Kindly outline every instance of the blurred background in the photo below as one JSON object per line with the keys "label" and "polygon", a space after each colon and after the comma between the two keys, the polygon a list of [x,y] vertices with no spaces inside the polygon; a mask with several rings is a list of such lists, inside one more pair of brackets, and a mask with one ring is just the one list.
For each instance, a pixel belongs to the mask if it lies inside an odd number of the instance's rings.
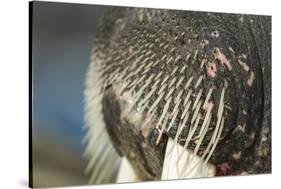
{"label": "blurred background", "polygon": [[83,123],[83,95],[85,75],[87,70],[94,38],[100,16],[111,7],[90,5],[43,2],[33,2],[33,12],[32,61],[32,88],[33,92],[32,101],[33,114],[32,123],[33,175],[33,187],[79,185],[87,184],[88,176],[83,173],[87,163],[82,155],[86,145],[81,143],[86,131],[82,129]]}

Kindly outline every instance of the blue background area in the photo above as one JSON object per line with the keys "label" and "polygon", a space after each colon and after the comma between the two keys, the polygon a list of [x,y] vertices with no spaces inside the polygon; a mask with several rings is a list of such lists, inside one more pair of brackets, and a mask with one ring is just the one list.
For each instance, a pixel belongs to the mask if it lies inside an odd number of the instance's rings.
{"label": "blue background area", "polygon": [[106,8],[102,6],[91,6],[78,4],[50,3],[41,2],[34,4],[33,39],[33,55],[32,59],[33,75],[33,120],[35,124],[32,126],[44,127],[51,132],[55,134],[61,135],[79,151],[84,150],[81,145],[81,141],[85,133],[82,129],[83,123],[83,95],[85,75],[89,63],[90,53],[93,46],[93,41],[99,18]]}
{"label": "blue background area", "polygon": [[86,146],[82,142],[86,132],[83,128],[84,100],[84,85],[85,77],[90,60],[90,54],[94,44],[94,39],[100,17],[110,7],[90,5],[40,2],[33,2],[32,41],[32,140],[33,172],[33,181],[35,187],[78,185],[87,184],[88,176],[84,172],[87,162],[82,156]]}

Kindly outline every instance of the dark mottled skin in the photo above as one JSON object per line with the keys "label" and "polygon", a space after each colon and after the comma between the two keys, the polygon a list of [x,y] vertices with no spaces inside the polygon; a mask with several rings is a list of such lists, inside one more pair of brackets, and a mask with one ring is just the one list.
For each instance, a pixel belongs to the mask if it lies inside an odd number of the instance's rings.
{"label": "dark mottled skin", "polygon": [[[214,86],[214,91],[210,100],[214,103],[214,112],[217,113],[222,88],[226,86],[224,102],[226,106],[223,114],[226,118],[222,135],[212,157],[209,161],[216,165],[216,175],[233,175],[267,173],[271,173],[271,16],[261,16],[180,11],[125,8],[115,8],[104,16],[96,40],[97,47],[96,51],[113,57],[109,61],[103,61],[105,65],[117,64],[102,75],[106,78],[119,67],[123,70],[130,65],[132,61],[141,56],[141,51],[125,62],[119,63],[138,49],[138,45],[145,45],[136,41],[145,40],[154,44],[150,49],[147,45],[143,54],[149,49],[157,55],[150,60],[155,62],[165,55],[173,57],[173,64],[159,64],[151,69],[147,75],[164,71],[163,77],[170,74],[175,66],[182,68],[185,63],[188,68],[185,73],[184,83],[192,76],[196,78],[203,74],[203,81],[199,88],[194,90],[192,101],[194,101],[200,88],[204,88],[203,97],[208,91],[209,87]],[[126,155],[141,179],[160,179],[167,140],[167,136],[174,138],[177,130],[179,120],[177,119],[169,132],[165,132],[159,145],[154,145],[160,131],[155,128],[150,128],[147,136],[143,135],[141,131],[136,130],[134,125],[120,119],[121,106],[112,86],[108,85],[105,90],[103,101],[103,110],[107,129],[115,146],[121,155]],[[217,119],[212,119],[209,129],[199,150],[199,156],[207,146]],[[216,77],[210,77],[206,63],[203,67],[199,66],[203,59],[214,63],[216,67]],[[219,58],[214,56],[217,47],[231,64],[231,69]],[[166,101],[161,101],[158,105],[159,109],[153,119],[157,122]],[[188,124],[179,139],[179,143],[183,144],[189,128]],[[177,72],[168,79],[168,83],[175,77],[180,77],[181,73]],[[150,105],[157,99],[157,95],[152,95]],[[173,96],[177,96],[182,86],[174,91]],[[179,105],[179,115],[183,110],[185,106]],[[188,148],[193,150],[195,143],[191,142]],[[192,54],[188,61],[184,60],[188,53]],[[181,54],[180,61],[176,62],[174,58]],[[134,75],[131,80],[139,79],[140,75]],[[151,89],[147,88],[144,92],[144,97]],[[140,83],[136,88],[137,91],[144,83]],[[176,47],[172,53],[168,50],[172,47]],[[170,48],[164,48],[167,43]],[[246,69],[241,63],[246,63]],[[183,91],[184,97],[188,91]],[[169,113],[175,105],[172,104]],[[144,110],[143,117],[147,116]],[[196,81],[191,83],[194,87]],[[204,45],[204,40],[209,42]],[[147,35],[153,35],[150,39]],[[170,91],[166,89],[165,94]],[[165,45],[160,45],[161,41]],[[158,37],[159,41],[155,42]],[[250,78],[253,73],[254,77]]]}

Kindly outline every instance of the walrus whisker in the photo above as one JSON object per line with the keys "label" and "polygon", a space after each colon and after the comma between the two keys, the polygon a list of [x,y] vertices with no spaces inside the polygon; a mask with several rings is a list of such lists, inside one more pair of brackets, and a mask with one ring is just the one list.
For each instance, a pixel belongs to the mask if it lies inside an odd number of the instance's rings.
{"label": "walrus whisker", "polygon": [[[98,164],[98,165],[95,169],[95,170],[91,176],[89,180],[89,184],[90,183],[94,182],[92,181],[95,180],[98,175],[100,171],[99,170],[103,168],[103,165],[102,164]],[[111,153],[109,152],[115,150],[111,147],[109,148],[105,148],[105,151],[102,153],[100,158],[99,161],[104,162],[106,161],[104,160],[109,158],[111,157],[107,155]]]}
{"label": "walrus whisker", "polygon": [[[160,60],[159,62],[159,59],[157,60],[153,63],[153,67],[155,67],[158,63],[159,65]],[[161,70],[161,72],[162,72],[162,71]]]}
{"label": "walrus whisker", "polygon": [[155,81],[152,87],[150,88],[152,89],[156,88],[158,84],[159,84],[161,80],[160,79],[156,80],[156,78],[154,79]]}
{"label": "walrus whisker", "polygon": [[188,104],[185,109],[182,115],[181,116],[181,121],[182,121],[177,130],[176,135],[174,139],[173,145],[169,153],[171,152],[178,140],[178,138],[182,131],[185,126],[186,123],[189,117],[190,113],[191,112],[186,111],[189,109],[191,102],[190,100],[188,103]]}
{"label": "walrus whisker", "polygon": [[169,131],[173,125],[173,123],[174,123],[177,116],[179,112],[179,110],[177,109],[174,114],[171,115],[173,115],[172,120],[171,120],[167,129],[167,132],[169,132]]}
{"label": "walrus whisker", "polygon": [[[95,163],[98,159],[100,157],[96,156],[93,156],[93,158],[91,158],[85,170],[84,171],[85,174],[88,174],[91,170],[93,167]],[[109,142],[108,142],[101,144],[101,145],[95,152],[95,153],[99,154],[103,154],[102,153],[105,147],[107,146]]]}
{"label": "walrus whisker", "polygon": [[200,84],[202,82],[203,76],[201,75],[197,81],[194,88],[196,89]]}
{"label": "walrus whisker", "polygon": [[167,60],[166,64],[168,64],[172,62],[173,61],[173,57],[172,56]]}
{"label": "walrus whisker", "polygon": [[135,80],[128,85],[128,88],[131,88],[135,86],[144,79],[145,75],[141,77],[140,78]]}
{"label": "walrus whisker", "polygon": [[191,101],[187,101],[189,102],[185,105],[184,103],[185,107],[181,115],[181,119],[180,117],[181,120],[184,119],[185,116],[187,112],[190,107],[191,103]]}
{"label": "walrus whisker", "polygon": [[200,108],[202,104],[202,101],[200,101],[197,105],[195,110],[194,111],[193,116],[191,120],[191,124],[193,124],[199,112]]}
{"label": "walrus whisker", "polygon": [[165,85],[164,83],[158,92],[158,94],[161,94],[165,88],[166,88],[168,84],[166,82]]}
{"label": "walrus whisker", "polygon": [[168,93],[165,97],[165,100],[167,100],[171,95],[174,91],[175,89],[175,87],[171,87],[173,88],[170,88]]}
{"label": "walrus whisker", "polygon": [[183,76],[181,76],[181,77],[177,83],[176,85],[176,89],[180,86],[185,77]]}
{"label": "walrus whisker", "polygon": [[213,146],[207,157],[204,162],[204,165],[206,165],[206,164],[209,160],[214,151],[214,149],[215,149],[218,142],[220,138],[222,131],[222,130],[224,126],[224,117],[222,117],[222,119],[219,131],[218,130],[218,134],[215,141]]}
{"label": "walrus whisker", "polygon": [[206,108],[207,104],[208,103],[210,98],[213,91],[213,87],[211,87],[208,91],[206,98],[203,105],[203,108]]}
{"label": "walrus whisker", "polygon": [[142,95],[144,90],[150,83],[148,82],[146,82],[145,85],[142,86],[138,91],[135,96],[135,97],[134,101],[130,104],[128,106],[125,111],[124,115],[127,115],[130,111],[131,113],[131,111],[137,102],[138,102]]}
{"label": "walrus whisker", "polygon": [[166,60],[167,55],[165,53],[161,58],[160,60],[163,61],[165,58]]}
{"label": "walrus whisker", "polygon": [[159,126],[162,120],[165,116],[168,110],[170,103],[172,99],[171,96],[166,102],[165,106],[164,107],[161,115],[159,119],[157,125],[156,123],[156,127]]}
{"label": "walrus whisker", "polygon": [[202,94],[203,90],[202,88],[201,88],[198,93],[194,102],[192,109],[193,111],[195,109],[199,100]]}
{"label": "walrus whisker", "polygon": [[170,51],[169,52],[169,53],[173,53],[175,51],[175,47],[172,47]]}
{"label": "walrus whisker", "polygon": [[145,97],[140,104],[141,108],[142,107],[144,103],[148,102],[150,97],[153,95],[157,88],[153,88]]}
{"label": "walrus whisker", "polygon": [[170,75],[166,75],[161,84],[162,85],[168,80],[169,76]]}
{"label": "walrus whisker", "polygon": [[209,111],[208,111],[206,116],[205,117],[203,124],[201,128],[204,128],[202,132],[203,133],[199,133],[199,139],[194,150],[194,154],[195,156],[198,152],[200,146],[205,136],[207,131],[210,124],[211,119],[212,115],[210,113],[212,109],[213,108],[209,108]]}
{"label": "walrus whisker", "polygon": [[184,89],[187,90],[193,79],[193,76],[191,76],[185,86]]}
{"label": "walrus whisker", "polygon": [[182,91],[181,89],[174,101],[176,104],[180,101],[182,100],[180,99],[183,93],[183,89]]}
{"label": "walrus whisker", "polygon": [[[172,115],[172,119],[169,125],[168,130],[169,131],[172,126],[172,125],[174,122],[176,118],[179,111],[178,106],[179,106],[181,101],[179,99],[176,103],[176,105],[175,105],[173,110],[171,114]],[[177,95],[180,96],[180,95],[181,94]]]}
{"label": "walrus whisker", "polygon": [[184,145],[177,161],[179,162],[182,157],[182,156],[188,145],[198,126],[199,122],[199,121],[201,118],[201,114],[198,114],[197,118],[193,127],[192,128],[190,127],[188,135]]}
{"label": "walrus whisker", "polygon": [[[183,120],[181,125],[180,125],[178,129],[174,140],[174,144],[177,143],[179,137],[183,129],[184,128],[187,121],[190,115],[190,112],[187,112],[187,113]],[[190,103],[189,104],[190,106]]]}
{"label": "walrus whisker", "polygon": [[136,80],[136,82],[131,83],[128,87],[129,89],[130,87],[129,92],[131,95],[135,89],[138,85],[140,83],[144,80],[145,76],[144,74],[142,77]]}
{"label": "walrus whisker", "polygon": [[185,61],[188,62],[191,55],[189,52],[186,57]]}
{"label": "walrus whisker", "polygon": [[177,62],[181,59],[181,55],[178,55],[175,60],[175,62]]}
{"label": "walrus whisker", "polygon": [[184,65],[183,66],[180,71],[180,74],[182,74],[185,70],[187,67],[188,66]]}
{"label": "walrus whisker", "polygon": [[152,105],[148,111],[148,113],[151,113],[160,101],[163,97],[164,95],[164,93],[161,93]]}
{"label": "walrus whisker", "polygon": [[[192,162],[196,160],[198,161],[194,163],[189,166],[190,162],[188,161],[186,161],[184,166],[183,171],[185,170],[185,173],[185,174],[189,174],[191,170],[192,171],[195,167],[197,167],[202,160],[202,157],[198,159],[196,159],[196,156],[198,152],[200,146],[207,131],[211,120],[211,114],[210,116],[206,117],[208,116],[205,117],[204,122],[201,128],[205,128],[204,129],[202,136],[200,136],[199,140],[195,148],[192,157],[191,155],[191,160]],[[206,126],[204,126],[205,120],[207,120],[207,122]],[[186,170],[184,169],[186,169],[187,166],[189,168]],[[184,174],[183,172],[182,175]]]}
{"label": "walrus whisker", "polygon": [[140,67],[137,68],[133,73],[133,75],[136,75],[144,68],[145,64],[143,62],[140,66]]}
{"label": "walrus whisker", "polygon": [[215,129],[211,138],[206,149],[203,154],[201,158],[202,159],[204,159],[207,154],[208,153],[209,153],[210,148],[214,143],[217,136],[218,131],[220,126],[220,122],[218,120],[217,123],[215,127]]}
{"label": "walrus whisker", "polygon": [[177,67],[176,65],[171,74],[171,76],[175,74],[178,69],[178,65]]}
{"label": "walrus whisker", "polygon": [[126,82],[122,84],[120,90],[120,94],[122,94],[127,87],[128,87],[130,83],[134,83],[133,82],[132,80],[127,80],[129,81],[124,81]]}
{"label": "walrus whisker", "polygon": [[191,88],[188,92],[188,95],[187,93],[186,97],[184,101],[184,105],[186,105],[189,100],[190,97],[192,93],[192,89]]}
{"label": "walrus whisker", "polygon": [[155,144],[158,145],[161,139],[163,133],[166,128],[166,126],[168,121],[168,117],[167,115],[164,119],[164,121],[160,130],[160,132],[157,139]]}
{"label": "walrus whisker", "polygon": [[[163,72],[164,71],[160,71],[155,78],[155,80],[157,80],[162,76]],[[158,61],[159,63],[159,60]]]}
{"label": "walrus whisker", "polygon": [[171,88],[173,86],[177,79],[175,76],[170,83],[169,82],[168,88]]}
{"label": "walrus whisker", "polygon": [[201,128],[200,129],[199,133],[197,137],[200,138],[201,138],[202,134],[205,129],[205,125],[203,124],[205,124],[205,120],[209,120],[207,119],[211,116],[210,113],[213,107],[214,106],[209,106],[207,112],[203,123]]}
{"label": "walrus whisker", "polygon": [[223,126],[223,122],[222,125],[220,124],[224,118],[222,118],[224,104],[223,101],[225,92],[225,88],[223,87],[221,95],[219,107],[217,115],[217,121],[215,129],[212,137],[211,140],[208,145],[207,149],[211,148],[208,146],[211,144],[213,144],[213,146],[206,159],[206,163],[212,154],[216,146],[215,144],[216,144],[219,137],[220,137],[220,132],[222,132],[217,130],[219,130],[218,128],[220,127],[220,131],[221,130]]}

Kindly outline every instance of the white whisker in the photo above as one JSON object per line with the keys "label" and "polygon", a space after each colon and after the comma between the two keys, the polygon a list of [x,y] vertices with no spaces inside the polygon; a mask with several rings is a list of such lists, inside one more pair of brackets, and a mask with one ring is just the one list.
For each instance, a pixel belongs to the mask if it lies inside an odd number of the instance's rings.
{"label": "white whisker", "polygon": [[189,117],[190,113],[191,112],[187,112],[187,113],[183,120],[178,129],[174,140],[175,145],[178,140],[178,136],[179,137],[183,129],[184,128],[187,121]]}
{"label": "white whisker", "polygon": [[182,120],[186,114],[191,104],[191,101],[188,101],[187,105],[183,105],[185,106],[184,111],[183,111],[180,119]]}
{"label": "white whisker", "polygon": [[173,47],[170,51],[169,53],[171,53],[175,51],[175,47]]}
{"label": "white whisker", "polygon": [[201,88],[198,93],[193,105],[192,110],[194,110],[202,94],[203,90],[202,88]]}
{"label": "white whisker", "polygon": [[201,134],[199,136],[199,140],[194,150],[194,155],[197,154],[201,144],[207,132],[208,128],[209,127],[212,115],[210,113],[212,109],[213,108],[209,108],[209,111],[208,111],[203,123],[202,128],[201,126],[201,130],[203,127],[203,130]]}
{"label": "white whisker", "polygon": [[171,114],[173,115],[172,120],[171,120],[169,125],[167,129],[168,133],[171,127],[172,127],[175,120],[179,112],[179,109],[175,109],[177,110],[173,113],[175,114]]}
{"label": "white whisker", "polygon": [[171,88],[173,86],[177,79],[177,77],[174,77],[170,83],[169,84],[168,88]]}
{"label": "white whisker", "polygon": [[175,87],[171,88],[165,98],[166,101],[171,95],[175,89]]}
{"label": "white whisker", "polygon": [[188,62],[191,54],[189,52],[188,55],[187,55],[185,60],[187,61],[185,62]]}
{"label": "white whisker", "polygon": [[181,75],[183,73],[187,66],[186,65],[185,63],[184,65],[180,71]]}
{"label": "white whisker", "polygon": [[209,102],[210,97],[213,91],[213,87],[212,86],[209,90],[203,105],[203,107],[206,107],[208,102]]}
{"label": "white whisker", "polygon": [[185,77],[183,76],[181,76],[181,77],[177,83],[176,86],[177,89],[181,84]]}
{"label": "white whisker", "polygon": [[170,75],[171,77],[174,73],[175,75],[176,70],[177,72],[178,66],[175,66],[175,67]]}
{"label": "white whisker", "polygon": [[158,104],[164,95],[164,93],[161,93],[155,101],[148,111],[148,113],[152,112],[154,109]]}
{"label": "white whisker", "polygon": [[175,102],[177,105],[178,101],[180,101],[180,99],[183,93],[183,90],[180,90],[180,91],[175,99],[174,103]]}
{"label": "white whisker", "polygon": [[197,105],[193,114],[193,116],[191,120],[191,124],[193,124],[199,112],[202,102],[201,100]]}
{"label": "white whisker", "polygon": [[184,88],[185,90],[188,89],[188,88],[191,83],[193,79],[193,76],[191,76],[186,84]]}
{"label": "white whisker", "polygon": [[148,93],[140,104],[140,106],[141,106],[148,101],[151,96],[152,96],[156,89],[155,87],[154,89],[153,89]]}
{"label": "white whisker", "polygon": [[188,101],[192,93],[192,89],[191,88],[188,92],[188,93],[184,101],[184,104],[185,106]]}
{"label": "white whisker", "polygon": [[160,71],[155,78],[155,80],[157,80],[162,76],[163,72],[164,71]]}
{"label": "white whisker", "polygon": [[173,59],[173,57],[171,57],[167,60],[167,64],[169,64]]}
{"label": "white whisker", "polygon": [[169,76],[170,75],[166,75],[164,79],[161,84],[162,85],[168,80]]}
{"label": "white whisker", "polygon": [[204,164],[206,164],[210,158],[213,153],[213,152],[216,147],[221,135],[224,125],[224,117],[222,117],[222,119],[219,131],[218,132],[218,136],[217,136],[213,146],[207,157],[204,162]]}
{"label": "white whisker", "polygon": [[188,135],[182,150],[177,161],[179,162],[181,158],[189,143],[197,128],[199,123],[199,121],[201,118],[201,114],[198,114],[197,118],[193,127],[190,126]]}
{"label": "white whisker", "polygon": [[162,61],[168,56],[166,54],[164,55],[163,56],[160,60]]}
{"label": "white whisker", "polygon": [[181,59],[181,55],[178,55],[175,60],[175,62],[177,62]]}
{"label": "white whisker", "polygon": [[160,61],[158,60],[156,60],[152,66],[153,67],[157,65]]}
{"label": "white whisker", "polygon": [[166,87],[167,87],[167,83],[166,83],[163,85],[162,86],[159,91],[158,94],[161,94]]}
{"label": "white whisker", "polygon": [[198,163],[201,163],[202,159],[202,156],[201,158],[196,160],[195,157],[196,159],[196,155],[198,152],[199,148],[206,133],[211,120],[211,117],[209,117],[207,124],[207,125],[204,130],[204,131],[203,135],[204,134],[199,140],[195,148],[191,161],[195,163],[190,164],[193,166],[189,166],[189,168],[188,166],[188,162],[185,163],[184,167],[188,167],[188,169],[187,169],[185,173],[188,174],[196,167],[200,164]]}
{"label": "white whisker", "polygon": [[150,88],[152,89],[156,88],[158,84],[159,84],[161,80],[156,80],[152,87]]}
{"label": "white whisker", "polygon": [[[160,118],[157,123],[156,126],[157,127],[160,125],[163,119],[166,115],[168,111],[170,103],[172,99],[173,98],[169,98],[166,103],[163,109],[163,111],[160,117]],[[160,132],[160,133],[156,142],[157,145],[159,143],[163,132],[166,128],[163,126],[162,125]],[[168,119],[168,116],[167,117]]]}
{"label": "white whisker", "polygon": [[194,88],[196,89],[200,84],[203,78],[202,74],[197,81]]}

